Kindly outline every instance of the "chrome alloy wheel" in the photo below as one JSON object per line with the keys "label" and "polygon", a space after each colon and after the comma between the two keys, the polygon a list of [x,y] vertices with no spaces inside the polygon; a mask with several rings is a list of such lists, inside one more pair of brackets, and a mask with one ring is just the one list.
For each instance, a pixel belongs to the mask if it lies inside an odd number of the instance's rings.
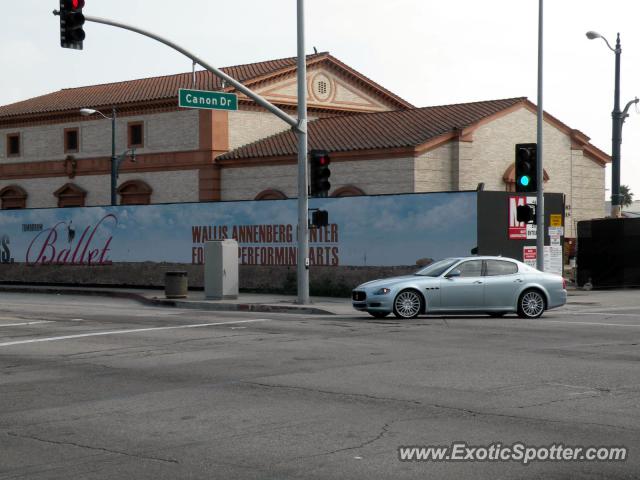
{"label": "chrome alloy wheel", "polygon": [[422,307],[422,300],[420,296],[416,291],[410,290],[406,290],[399,293],[394,300],[394,313],[396,317],[408,319],[417,317],[421,311]]}
{"label": "chrome alloy wheel", "polygon": [[537,318],[541,316],[544,310],[545,303],[541,293],[533,290],[524,293],[520,301],[519,309],[522,317],[527,318]]}

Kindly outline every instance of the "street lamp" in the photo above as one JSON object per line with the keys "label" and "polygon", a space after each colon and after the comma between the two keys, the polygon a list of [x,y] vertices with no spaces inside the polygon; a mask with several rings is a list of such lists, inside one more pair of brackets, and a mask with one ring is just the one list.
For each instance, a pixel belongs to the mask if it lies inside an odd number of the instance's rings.
{"label": "street lamp", "polygon": [[611,216],[618,219],[621,215],[620,175],[622,130],[623,123],[628,115],[628,110],[632,104],[637,104],[639,100],[637,97],[627,103],[623,111],[620,110],[620,64],[621,50],[620,35],[618,32],[615,50],[610,44],[604,36],[594,31],[588,31],[586,34],[587,38],[591,40],[601,38],[606,44],[609,49],[615,53],[615,76],[614,99],[614,108],[612,112],[612,173]]}
{"label": "street lamp", "polygon": [[[126,150],[119,158],[116,154],[115,132],[116,130],[116,110],[113,106],[111,118],[98,110],[87,108],[80,109],[79,111],[82,116],[90,116],[95,114],[99,114],[104,118],[111,121],[112,129],[111,127],[112,134],[111,157],[111,187],[110,191],[111,195],[111,205],[117,205],[117,181],[119,168],[126,155],[131,150]],[[132,160],[135,161],[135,149],[132,149]]]}

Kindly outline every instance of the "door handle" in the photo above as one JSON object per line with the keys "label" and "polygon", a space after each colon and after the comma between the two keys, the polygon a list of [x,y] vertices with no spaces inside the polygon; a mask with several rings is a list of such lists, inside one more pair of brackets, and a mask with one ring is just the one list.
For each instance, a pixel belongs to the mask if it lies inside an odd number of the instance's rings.
{"label": "door handle", "polygon": [[514,283],[523,283],[523,280],[521,279],[518,279],[514,280]]}
{"label": "door handle", "polygon": [[475,281],[472,283],[477,284],[481,284],[484,282],[480,281]]}

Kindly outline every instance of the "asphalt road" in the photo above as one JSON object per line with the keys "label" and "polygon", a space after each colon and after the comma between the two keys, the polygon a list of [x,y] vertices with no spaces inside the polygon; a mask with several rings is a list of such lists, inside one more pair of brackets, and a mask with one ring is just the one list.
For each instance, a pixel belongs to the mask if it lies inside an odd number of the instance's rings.
{"label": "asphalt road", "polygon": [[[527,322],[512,315],[499,320],[486,317],[422,318],[412,321],[378,320],[357,314],[345,317],[218,313],[144,307],[130,301],[62,296],[0,294],[0,478],[5,479],[377,479],[638,478],[640,474],[640,307],[637,291],[626,291],[606,307],[583,294],[565,308],[549,312],[541,319]],[[400,462],[398,446],[448,445],[458,440],[476,446],[522,442],[528,445],[623,446],[630,448],[626,462],[538,462],[525,466],[517,462]]]}

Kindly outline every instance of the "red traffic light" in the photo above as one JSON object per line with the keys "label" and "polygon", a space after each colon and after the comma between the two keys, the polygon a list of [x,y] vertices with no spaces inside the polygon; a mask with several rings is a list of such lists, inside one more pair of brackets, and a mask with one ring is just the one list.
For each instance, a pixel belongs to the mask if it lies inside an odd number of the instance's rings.
{"label": "red traffic light", "polygon": [[324,150],[312,150],[309,152],[310,156],[310,195],[316,197],[327,197],[331,186],[330,182],[328,180],[331,175],[329,167],[331,161],[328,152]]}
{"label": "red traffic light", "polygon": [[68,48],[82,50],[83,46],[83,42],[86,36],[83,27],[85,20],[82,10],[85,5],[85,0],[60,0],[60,40],[62,48]]}

